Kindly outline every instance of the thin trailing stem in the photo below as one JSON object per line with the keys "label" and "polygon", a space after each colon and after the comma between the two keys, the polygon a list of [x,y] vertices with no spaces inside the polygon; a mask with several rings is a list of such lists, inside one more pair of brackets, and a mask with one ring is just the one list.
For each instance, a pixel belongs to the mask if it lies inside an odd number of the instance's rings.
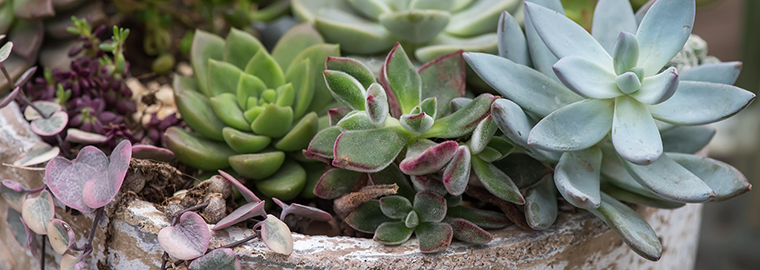
{"label": "thin trailing stem", "polygon": [[5,77],[7,79],[8,83],[12,85],[11,82],[12,81],[13,81],[6,68],[4,64],[0,63],[0,69]]}
{"label": "thin trailing stem", "polygon": [[52,114],[46,114],[40,109],[31,102],[22,91],[19,95],[24,102],[29,106],[33,108],[37,113],[45,119],[51,118]]}
{"label": "thin trailing stem", "polygon": [[225,248],[232,248],[240,245],[245,243],[249,241],[260,237],[261,235],[259,231],[257,231],[252,235],[250,236],[232,243],[231,243],[228,244],[214,249]]}
{"label": "thin trailing stem", "polygon": [[41,251],[40,264],[40,269],[43,270],[45,269],[45,249],[46,235],[42,235]]}

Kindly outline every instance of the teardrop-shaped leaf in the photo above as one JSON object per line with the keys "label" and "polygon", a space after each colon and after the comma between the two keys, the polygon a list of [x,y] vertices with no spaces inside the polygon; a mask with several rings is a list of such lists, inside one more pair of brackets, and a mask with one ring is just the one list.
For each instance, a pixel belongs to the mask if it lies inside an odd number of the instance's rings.
{"label": "teardrop-shaped leaf", "polygon": [[489,233],[475,224],[471,222],[464,219],[456,218],[448,218],[443,221],[448,224],[452,227],[453,233],[453,237],[461,241],[478,244],[486,244],[492,240],[493,236]]}
{"label": "teardrop-shaped leaf", "polygon": [[565,199],[570,203],[577,207],[585,209],[594,209],[598,208],[601,202],[600,191],[600,170],[602,154],[601,150],[597,146],[580,151],[568,152],[563,153],[556,167],[554,174],[554,178],[557,188]]}
{"label": "teardrop-shaped leaf", "polygon": [[658,104],[667,100],[673,96],[678,88],[679,84],[679,76],[675,67],[671,67],[658,74],[650,77],[643,78],[641,88],[637,91],[629,95],[634,98],[643,103],[648,104]]}
{"label": "teardrop-shaped leaf", "polygon": [[184,122],[194,130],[205,137],[218,141],[223,141],[222,129],[226,126],[222,120],[216,115],[209,99],[202,94],[194,91],[183,90],[175,94],[174,99],[178,110],[181,115]]}
{"label": "teardrop-shaped leaf", "polygon": [[380,199],[380,208],[383,214],[388,217],[394,219],[401,219],[407,216],[409,212],[413,210],[412,204],[409,200],[404,197],[396,195],[391,196],[387,196]]}
{"label": "teardrop-shaped leaf", "polygon": [[13,42],[7,42],[1,47],[0,48],[0,62],[3,62],[8,59],[13,48]]}
{"label": "teardrop-shaped leaf", "polygon": [[470,175],[470,169],[471,155],[469,149],[465,144],[457,148],[450,162],[446,166],[443,172],[442,181],[448,193],[457,196],[462,194],[466,190]]}
{"label": "teardrop-shaped leaf", "polygon": [[132,143],[128,140],[123,140],[113,150],[109,159],[109,165],[102,178],[89,178],[84,184],[83,198],[88,207],[95,209],[102,207],[111,202],[118,192],[125,178],[130,163],[132,152]]}
{"label": "teardrop-shaped leaf", "polygon": [[206,223],[201,216],[194,212],[188,211],[181,215],[178,224],[174,226],[168,226],[161,229],[157,236],[158,241],[161,247],[170,255],[175,258],[183,260],[190,260],[202,256],[206,251],[208,247],[210,238],[210,233]]}
{"label": "teardrop-shaped leaf", "polygon": [[338,137],[342,132],[339,127],[333,126],[334,127],[329,127],[320,131],[314,136],[309,144],[308,148],[304,151],[304,155],[308,158],[312,159],[316,159],[330,164],[333,157],[333,151],[336,141]]}
{"label": "teardrop-shaped leaf", "polygon": [[271,56],[266,50],[259,50],[248,62],[244,70],[247,73],[262,79],[268,88],[275,88],[285,84],[284,72]]}
{"label": "teardrop-shaped leaf", "polygon": [[453,229],[449,224],[436,222],[424,222],[415,228],[415,234],[418,238],[420,251],[424,253],[431,253],[443,250],[449,246],[453,237]]}
{"label": "teardrop-shaped leaf", "polygon": [[249,219],[258,216],[265,216],[266,214],[264,209],[265,201],[251,201],[246,204],[237,208],[231,213],[215,224],[217,225],[210,230],[220,230]]}
{"label": "teardrop-shaped leaf", "polygon": [[399,168],[406,174],[413,175],[420,175],[434,173],[442,169],[455,154],[459,146],[455,141],[446,141],[440,144],[436,144],[431,141],[423,139],[413,143],[408,147],[405,159],[399,164]]}
{"label": "teardrop-shaped leaf", "polygon": [[[191,64],[192,64],[196,80],[201,91],[203,93],[207,96],[213,96],[208,88],[208,65],[209,59],[218,60],[222,60],[225,46],[225,41],[220,37],[202,30],[196,30],[193,39],[190,55]],[[186,114],[183,113],[183,119]]]}
{"label": "teardrop-shaped leaf", "polygon": [[544,177],[538,185],[526,191],[525,200],[526,200],[525,209],[525,217],[528,224],[531,228],[538,230],[544,230],[549,228],[554,223],[557,218],[558,210],[556,189],[554,184],[554,180],[551,174]]}
{"label": "teardrop-shaped leaf", "polygon": [[[554,72],[552,67],[558,60],[557,56],[555,56],[545,44],[536,29],[529,13],[524,11],[523,7],[524,25],[526,35],[526,39],[528,43],[532,61],[533,63],[533,67],[540,73],[544,75],[548,78],[556,82],[559,82],[559,80]],[[559,1],[550,0],[549,2],[553,2],[551,6],[547,6],[546,3],[539,3],[550,8],[564,15],[564,9]]]}
{"label": "teardrop-shaped leaf", "polygon": [[596,99],[607,99],[619,96],[624,94],[619,88],[615,81],[616,75],[608,68],[580,56],[568,56],[560,59],[554,64],[553,68],[557,76],[563,84],[576,93],[584,97]]}
{"label": "teardrop-shaped leaf", "polygon": [[472,136],[468,144],[470,148],[471,153],[475,155],[483,151],[488,143],[492,139],[498,128],[493,119],[491,114],[479,122],[476,127],[473,131]]}
{"label": "teardrop-shaped leaf", "polygon": [[421,99],[421,79],[419,75],[400,44],[396,44],[387,57],[383,66],[382,72],[380,76],[387,85],[384,85],[386,90],[392,92],[399,105],[402,114],[406,114],[411,112],[413,108],[419,104]]}
{"label": "teardrop-shaped leaf", "polygon": [[545,116],[562,107],[583,99],[560,83],[533,69],[513,62],[495,55],[479,53],[464,53],[464,58],[477,74],[500,94],[518,104],[523,108],[540,116]]}
{"label": "teardrop-shaped leaf", "polygon": [[373,239],[375,241],[381,243],[385,245],[398,245],[403,243],[407,241],[411,236],[414,231],[414,228],[408,228],[403,221],[395,221],[391,222],[385,222],[380,225],[375,231]]}
{"label": "teardrop-shaped leaf", "polygon": [[286,224],[272,215],[267,215],[267,218],[262,222],[261,235],[262,240],[268,248],[277,253],[288,255],[292,253],[293,249],[293,241],[290,230]]}
{"label": "teardrop-shaped leaf", "polygon": [[[61,105],[57,103],[49,101],[36,101],[32,103],[32,104],[39,109],[47,116],[51,116],[54,113],[62,110]],[[32,106],[28,106],[24,111],[24,116],[26,120],[31,121],[45,117],[40,115],[38,111],[33,108]]]}
{"label": "teardrop-shaped leaf", "polygon": [[360,130],[371,130],[377,127],[373,124],[366,111],[352,111],[343,117],[336,125],[341,131]]}
{"label": "teardrop-shaped leaf", "polygon": [[46,119],[42,118],[39,118],[32,121],[30,126],[32,131],[41,136],[52,136],[57,134],[61,132],[66,126],[68,122],[68,114],[62,111],[58,111]]}
{"label": "teardrop-shaped leaf", "polygon": [[270,197],[275,197],[284,200],[290,200],[296,197],[300,193],[304,186],[306,181],[306,171],[296,162],[289,160],[284,162],[277,172],[268,178],[255,182],[256,187],[263,195]]}
{"label": "teardrop-shaped leaf", "polygon": [[376,83],[372,83],[367,90],[366,95],[365,102],[365,106],[366,113],[372,124],[378,127],[383,125],[385,123],[386,119],[390,112],[389,109],[388,99],[385,91],[380,84]]}
{"label": "teardrop-shaped leaf", "polygon": [[701,179],[715,192],[715,196],[714,200],[719,201],[727,200],[745,193],[751,189],[751,185],[743,174],[735,168],[725,163],[709,158],[686,154],[668,153],[667,155],[677,163],[685,168]]}
{"label": "teardrop-shaped leaf", "polygon": [[490,111],[491,103],[498,98],[490,94],[481,94],[463,108],[443,118],[436,120],[431,128],[424,134],[420,137],[427,138],[457,138],[465,135],[471,132],[476,128],[477,124],[489,115]]}
{"label": "teardrop-shaped leaf", "polygon": [[648,188],[643,186],[633,178],[621,162],[611,144],[606,144],[601,147],[603,152],[603,156],[601,170],[604,179],[616,186],[631,192],[647,197],[663,199],[663,198],[656,194]]}
{"label": "teardrop-shaped leaf", "polygon": [[[604,138],[610,132],[613,120],[613,115],[614,103],[610,100],[587,99],[564,107],[552,113],[535,125],[529,135],[528,145],[551,151],[571,151],[583,149],[593,146]],[[579,125],[585,127],[582,133],[578,129]]]}
{"label": "teardrop-shaped leaf", "polygon": [[75,235],[70,226],[65,222],[61,220],[57,219],[51,219],[48,223],[47,227],[48,237],[52,248],[59,254],[64,254],[71,246],[76,241]]}
{"label": "teardrop-shaped leaf", "polygon": [[291,107],[283,107],[272,104],[268,104],[262,113],[256,118],[251,125],[251,128],[255,134],[267,136],[274,138],[279,138],[284,136],[290,129],[293,122],[293,111]]}
{"label": "teardrop-shaped leaf", "polygon": [[374,233],[377,228],[383,223],[392,221],[394,220],[384,215],[381,210],[379,201],[369,201],[364,203],[357,209],[350,213],[345,220],[348,225],[359,231],[367,233]]}
{"label": "teardrop-shaped leaf", "polygon": [[229,248],[217,248],[198,258],[193,260],[188,266],[188,269],[193,270],[203,270],[207,269],[226,270],[240,270],[241,266],[239,261],[236,256],[233,250]]}
{"label": "teardrop-shaped leaf", "polygon": [[478,157],[474,155],[471,159],[472,168],[475,174],[486,189],[492,194],[501,199],[517,204],[521,205],[525,203],[524,199],[518,188],[509,176],[490,163],[487,163]]}
{"label": "teardrop-shaped leaf", "polygon": [[245,177],[258,180],[266,178],[274,174],[278,170],[285,160],[285,154],[280,151],[270,152],[253,154],[235,155],[229,156],[229,163],[236,172]]}
{"label": "teardrop-shaped leaf", "polygon": [[[614,52],[614,47],[619,34],[623,31],[630,33],[635,32],[638,26],[634,14],[633,10],[629,1],[621,0],[601,1],[595,6],[594,15],[591,31],[594,38],[610,53]],[[633,64],[635,65],[639,57],[636,57]]]}
{"label": "teardrop-shaped leaf", "polygon": [[173,152],[179,161],[192,167],[204,170],[213,170],[226,168],[230,166],[228,157],[237,154],[227,144],[209,140],[195,135],[177,127],[170,127],[164,134],[164,142],[167,148]]}
{"label": "teardrop-shaped leaf", "polygon": [[47,235],[47,225],[54,216],[55,212],[55,207],[52,196],[47,190],[43,190],[39,195],[33,198],[28,194],[27,194],[22,206],[22,217],[29,228],[30,229],[37,234],[42,235]]}
{"label": "teardrop-shaped leaf", "polygon": [[669,123],[680,125],[698,125],[710,123],[724,119],[734,115],[750,104],[755,98],[754,94],[743,89],[729,85],[704,82],[684,81],[679,84],[678,91],[669,99],[664,102],[654,105],[648,106],[652,116],[659,120]]}
{"label": "teardrop-shaped leaf", "polygon": [[620,156],[629,161],[641,165],[646,165],[652,163],[661,156],[663,149],[660,133],[654,121],[650,116],[649,111],[645,105],[627,96],[622,96],[615,99],[615,109],[613,119],[611,138],[617,152]]}
{"label": "teardrop-shaped leaf", "polygon": [[532,66],[532,64],[526,38],[520,26],[513,16],[508,11],[502,11],[497,25],[498,45],[498,55],[519,64],[527,66]]}
{"label": "teardrop-shaped leaf", "polygon": [[712,139],[716,132],[715,128],[707,126],[683,126],[661,131],[663,147],[663,152],[673,152],[689,154],[693,154],[704,148]]}
{"label": "teardrop-shaped leaf", "polygon": [[370,69],[362,62],[352,58],[342,57],[328,57],[327,61],[325,64],[327,70],[332,70],[344,72],[359,81],[364,88],[367,89],[369,88],[371,84],[375,83],[375,77]]}
{"label": "teardrop-shaped leaf", "polygon": [[57,147],[53,147],[43,142],[40,142],[28,150],[28,151],[21,154],[16,161],[12,165],[26,167],[35,165],[46,162],[56,157],[60,153],[60,149]]}
{"label": "teardrop-shaped leaf", "polygon": [[332,93],[334,98],[345,105],[350,107],[355,110],[364,110],[365,90],[361,83],[349,74],[340,71],[330,70],[325,70],[323,73],[325,82]]}
{"label": "teardrop-shaped leaf", "polygon": [[363,172],[376,172],[382,170],[390,164],[402,150],[410,138],[409,134],[399,127],[388,127],[380,129],[347,131],[340,134],[336,140],[334,150],[334,159],[332,162],[332,166]]}
{"label": "teardrop-shaped leaf", "polygon": [[[631,32],[626,31],[622,32],[617,32],[620,34],[615,34],[618,40],[613,43],[608,43],[612,40],[605,41],[604,45],[608,52],[612,53],[613,59],[614,70],[618,75],[626,72],[636,67],[639,56],[639,43],[635,36]],[[609,35],[609,33],[605,33],[603,34],[596,34],[599,35]],[[617,0],[607,2],[622,2]],[[608,44],[614,44],[613,48]],[[611,36],[605,37],[610,38]]]}
{"label": "teardrop-shaped leaf", "polygon": [[515,144],[523,148],[532,157],[539,160],[546,160],[553,157],[559,158],[558,154],[537,149],[528,145],[528,138],[530,131],[533,126],[533,120],[530,120],[524,111],[515,103],[507,99],[500,98],[494,101],[491,106],[491,114],[500,131]]}
{"label": "teardrop-shaped leaf", "polygon": [[262,80],[255,76],[245,73],[241,73],[239,80],[237,83],[236,94],[238,104],[240,110],[250,109],[247,104],[249,98],[251,97],[258,98],[267,88],[266,84]]}
{"label": "teardrop-shaped leaf", "polygon": [[295,203],[289,205],[281,201],[277,198],[271,198],[275,203],[282,208],[282,211],[280,217],[281,220],[285,218],[288,214],[293,214],[308,218],[314,220],[322,222],[327,222],[332,220],[332,216],[325,211],[317,208]]}
{"label": "teardrop-shaped leaf", "polygon": [[646,77],[651,76],[659,72],[661,68],[671,60],[683,47],[690,35],[694,21],[695,15],[695,3],[691,0],[677,0],[675,1],[657,1],[651,6],[644,16],[638,28],[636,35],[640,44],[640,56],[637,66],[644,67]]}
{"label": "teardrop-shaped leaf", "polygon": [[625,243],[635,252],[643,257],[656,262],[661,257],[662,251],[662,245],[656,234],[649,224],[643,218],[630,208],[611,197],[606,194],[602,193],[602,203],[598,209],[590,209],[589,211],[601,219],[616,232]]}
{"label": "teardrop-shaped leaf", "polygon": [[404,41],[416,44],[427,42],[434,38],[449,24],[450,14],[449,12],[438,10],[409,10],[405,11],[384,13],[379,16],[379,22],[392,34]]}
{"label": "teardrop-shaped leaf", "polygon": [[264,48],[260,41],[250,34],[233,27],[230,30],[225,41],[225,45],[223,55],[223,60],[235,66],[241,70],[245,69],[249,61],[260,49]]}
{"label": "teardrop-shaped leaf", "polygon": [[415,195],[413,203],[413,208],[419,215],[420,222],[441,222],[446,215],[447,206],[446,199],[436,194],[428,192],[420,192]]}
{"label": "teardrop-shaped leaf", "polygon": [[709,186],[698,177],[674,161],[666,155],[662,155],[658,160],[651,164],[644,166],[631,163],[621,158],[621,161],[632,177],[642,185],[650,189],[655,193],[667,199],[682,202],[694,203],[708,201],[715,198],[716,194]]}
{"label": "teardrop-shaped leaf", "polygon": [[433,117],[420,110],[419,107],[415,107],[410,114],[404,114],[399,118],[399,122],[404,129],[416,136],[419,136],[426,132],[431,128],[435,121]]}

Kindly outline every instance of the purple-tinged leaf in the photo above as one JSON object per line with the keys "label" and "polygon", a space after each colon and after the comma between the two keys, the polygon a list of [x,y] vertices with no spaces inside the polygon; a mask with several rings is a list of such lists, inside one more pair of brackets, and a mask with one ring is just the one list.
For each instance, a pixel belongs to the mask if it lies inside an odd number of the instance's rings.
{"label": "purple-tinged leaf", "polygon": [[367,115],[372,123],[377,127],[381,127],[385,123],[386,119],[390,112],[389,107],[388,99],[385,91],[380,84],[374,83],[369,86],[366,93],[365,104],[365,108]]}
{"label": "purple-tinged leaf", "polygon": [[51,146],[44,142],[40,142],[34,146],[28,151],[21,154],[17,160],[12,165],[26,167],[35,165],[46,162],[56,157],[60,152],[60,148]]}
{"label": "purple-tinged leaf", "polygon": [[[19,88],[20,87],[26,85],[26,84],[33,76],[36,72],[37,70],[37,66],[33,66],[29,68],[15,81],[15,87]],[[1,105],[0,108],[2,107]]]}
{"label": "purple-tinged leaf", "polygon": [[53,8],[53,0],[27,0],[25,1],[14,1],[13,4],[14,13],[17,18],[26,19],[38,19],[55,16],[55,11]]}
{"label": "purple-tinged leaf", "polygon": [[259,201],[257,202],[250,202],[244,205],[237,208],[231,213],[218,222],[217,222],[216,226],[211,229],[213,230],[218,230],[223,229],[243,221],[247,220],[256,216],[265,216],[266,214],[264,209],[265,201]]}
{"label": "purple-tinged leaf", "polygon": [[436,109],[437,113],[435,118],[440,118],[449,114],[449,103],[454,99],[463,96],[465,91],[465,76],[466,66],[461,50],[455,52],[441,56],[425,64],[418,69],[422,84],[421,91],[421,98],[435,97],[437,101]]}
{"label": "purple-tinged leaf", "polygon": [[419,225],[419,218],[418,214],[414,211],[410,211],[407,215],[403,220],[406,227],[409,228],[413,228]]}
{"label": "purple-tinged leaf", "polygon": [[453,237],[461,241],[478,244],[486,244],[492,240],[493,236],[489,233],[475,224],[471,222],[464,219],[458,218],[447,218],[443,221],[448,224],[452,227],[453,233]]}
{"label": "purple-tinged leaf", "polygon": [[85,213],[91,213],[93,209],[88,206],[83,199],[84,183],[90,179],[104,179],[108,170],[108,159],[103,152],[96,148],[91,146],[87,146],[82,148],[75,159],[71,161],[61,157],[57,157],[51,160],[46,167],[46,173],[45,177],[49,188],[55,197],[66,205]]}
{"label": "purple-tinged leaf", "polygon": [[473,99],[471,98],[463,97],[460,97],[452,99],[449,105],[449,109],[451,110],[451,113],[453,113],[460,110],[473,101]]}
{"label": "purple-tinged leaf", "polygon": [[489,114],[486,118],[479,122],[475,129],[473,131],[472,136],[468,144],[470,148],[470,152],[474,155],[476,155],[483,151],[491,140],[499,127],[494,123],[493,117]]}
{"label": "purple-tinged leaf", "polygon": [[20,91],[20,87],[17,87],[7,95],[1,100],[0,101],[0,108],[3,108],[9,104],[10,104],[10,102],[14,100],[21,90]]}
{"label": "purple-tinged leaf", "polygon": [[313,193],[317,196],[324,199],[335,199],[352,190],[356,185],[360,178],[362,173],[338,168],[331,168],[325,172],[319,180],[314,188]]}
{"label": "purple-tinged leaf", "polygon": [[438,118],[437,117],[437,98],[435,97],[430,97],[425,99],[418,105],[421,111],[432,117],[434,119]]}
{"label": "purple-tinged leaf", "polygon": [[419,215],[420,222],[441,222],[446,215],[447,207],[446,199],[436,194],[428,192],[421,192],[416,194],[414,200],[413,204],[413,208]]}
{"label": "purple-tinged leaf", "polygon": [[330,126],[334,126],[344,117],[353,110],[351,108],[347,107],[341,107],[337,108],[329,109],[327,112],[329,119],[329,124]]}
{"label": "purple-tinged leaf", "polygon": [[402,172],[409,175],[422,175],[434,173],[440,171],[455,155],[459,146],[455,141],[448,141],[438,144],[426,139],[421,139],[411,144],[407,149],[406,158],[398,165]]}
{"label": "purple-tinged leaf", "polygon": [[245,200],[250,203],[251,202],[260,202],[261,200],[251,191],[244,185],[241,183],[236,179],[229,174],[221,170],[217,170],[223,177],[229,181],[238,188],[238,189]]}
{"label": "purple-tinged leaf", "polygon": [[25,221],[30,229],[36,233],[42,235],[47,235],[47,223],[54,217],[55,211],[55,206],[53,200],[53,198],[47,190],[41,192],[38,196],[33,198],[28,194],[27,194],[22,206],[22,217]]}
{"label": "purple-tinged leaf", "polygon": [[449,224],[436,222],[424,222],[415,228],[415,233],[419,241],[419,248],[424,253],[431,253],[441,251],[447,248],[451,243],[453,236],[453,229]]}
{"label": "purple-tinged leaf", "polygon": [[433,125],[422,137],[427,138],[457,138],[466,135],[474,130],[480,121],[487,117],[490,113],[491,102],[499,98],[490,94],[481,94],[463,108],[443,118],[436,120]]}
{"label": "purple-tinged leaf", "polygon": [[[49,101],[39,100],[41,101],[36,101],[31,103],[46,115],[51,115],[56,112],[61,111],[62,109],[61,105],[57,103]],[[24,111],[24,116],[27,121],[32,121],[43,117],[31,106],[27,106],[27,107]]]}
{"label": "purple-tinged leaf", "polygon": [[364,97],[366,91],[360,82],[349,74],[340,71],[330,70],[323,71],[324,80],[330,91],[335,99],[345,105],[357,110],[364,110]]}
{"label": "purple-tinged leaf", "polygon": [[61,270],[82,270],[87,269],[86,264],[86,260],[92,252],[92,250],[88,250],[88,251],[84,253],[79,256],[74,256],[70,254],[63,254],[61,260],[59,264]]}
{"label": "purple-tinged leaf", "polygon": [[334,148],[334,159],[332,163],[333,166],[361,172],[378,172],[385,168],[392,162],[405,146],[411,137],[409,133],[397,126],[370,130],[360,130],[343,132],[337,137]]}
{"label": "purple-tinged leaf", "polygon": [[11,180],[3,179],[2,181],[2,185],[0,185],[0,196],[8,203],[10,207],[16,211],[21,212],[25,196],[29,193],[29,190],[21,184]]}
{"label": "purple-tinged leaf", "polygon": [[469,149],[465,144],[457,148],[452,159],[446,166],[443,172],[442,178],[442,182],[448,193],[457,196],[462,194],[466,189],[470,177],[471,161],[471,155]]}
{"label": "purple-tinged leaf", "polygon": [[61,220],[57,219],[51,219],[47,225],[48,238],[50,242],[52,248],[59,254],[64,254],[74,243],[76,241],[75,234],[69,225],[65,222]]}
{"label": "purple-tinged leaf", "polygon": [[521,205],[525,203],[524,199],[518,188],[510,177],[491,163],[487,163],[476,156],[471,157],[472,168],[480,181],[489,192],[499,198],[513,203]]}
{"label": "purple-tinged leaf", "polygon": [[413,108],[419,104],[421,99],[421,79],[401,45],[398,42],[389,53],[386,59],[380,74],[381,82],[385,82],[384,87],[386,91],[394,93],[388,95],[390,100],[392,96],[394,96],[403,115],[411,112]]}
{"label": "purple-tinged leaf", "polygon": [[220,270],[241,270],[241,265],[235,254],[233,250],[229,248],[217,248],[198,258],[192,261],[188,267],[188,269],[193,270],[207,270],[211,269]]}
{"label": "purple-tinged leaf", "polygon": [[25,221],[24,221],[23,217],[19,217],[19,219],[23,225],[26,236],[27,237],[25,246],[24,247],[30,250],[33,256],[36,256],[37,251],[39,250],[38,245],[36,234],[27,226]]}
{"label": "purple-tinged leaf", "polygon": [[104,178],[89,178],[84,184],[83,199],[87,206],[94,209],[104,206],[113,200],[120,189],[126,175],[130,163],[132,152],[132,143],[128,140],[123,140],[115,147],[110,157],[110,161],[106,172],[104,172]]}
{"label": "purple-tinged leaf", "polygon": [[329,70],[335,70],[344,72],[350,75],[360,82],[364,88],[369,88],[372,83],[375,83],[375,77],[370,69],[363,63],[359,61],[352,58],[340,57],[328,57],[324,67]]}
{"label": "purple-tinged leaf", "polygon": [[28,229],[25,225],[22,218],[22,214],[12,208],[8,208],[7,211],[6,223],[12,234],[18,243],[22,247],[27,245],[29,239],[27,235]]}
{"label": "purple-tinged leaf", "polygon": [[364,203],[357,209],[352,212],[346,217],[345,222],[354,229],[366,233],[374,233],[378,226],[385,222],[394,221],[394,220],[384,215],[380,207],[380,201],[369,201]]}
{"label": "purple-tinged leaf", "polygon": [[283,202],[276,198],[272,198],[275,203],[283,209],[280,216],[281,220],[285,218],[288,214],[293,214],[311,219],[322,222],[326,222],[332,220],[332,216],[328,213],[320,209],[295,203],[289,205]]}
{"label": "purple-tinged leaf", "polygon": [[480,227],[488,229],[498,229],[503,228],[513,223],[502,213],[464,206],[458,205],[447,208],[447,218],[459,218],[467,220],[475,224]]}
{"label": "purple-tinged leaf", "polygon": [[398,186],[397,195],[401,195],[409,199],[413,199],[416,193],[413,187],[409,182],[406,175],[393,163],[387,167],[379,172],[373,173],[368,174],[369,178],[369,182],[373,185],[392,185],[394,184]]}
{"label": "purple-tinged leaf", "polygon": [[385,222],[380,225],[375,231],[373,239],[375,241],[381,243],[385,245],[398,245],[403,243],[407,241],[411,236],[414,231],[414,227],[411,228],[407,227],[403,221],[393,221],[391,222]]}
{"label": "purple-tinged leaf", "polygon": [[313,137],[307,149],[303,150],[303,153],[306,158],[319,160],[329,164],[331,164],[333,158],[335,143],[341,132],[340,128],[336,126],[332,126],[320,131]]}
{"label": "purple-tinged leaf", "polygon": [[66,141],[74,143],[87,144],[97,144],[104,143],[108,140],[106,136],[96,133],[88,132],[73,128],[69,128],[67,131],[67,135],[65,139]]}
{"label": "purple-tinged leaf", "polygon": [[0,48],[0,63],[3,62],[8,59],[13,48],[13,42],[7,42],[1,47]]}
{"label": "purple-tinged leaf", "polygon": [[157,237],[158,241],[161,246],[168,254],[177,259],[184,260],[190,260],[202,256],[206,251],[208,247],[210,238],[210,233],[206,223],[201,216],[194,212],[186,212],[180,217],[179,222],[176,226],[168,226],[160,230]]}
{"label": "purple-tinged leaf", "polygon": [[358,130],[364,130],[373,129],[377,127],[372,121],[369,117],[365,111],[353,111],[348,114],[335,125],[340,128],[341,131]]}
{"label": "purple-tinged leaf", "polygon": [[426,113],[421,111],[420,107],[414,107],[411,113],[400,115],[399,122],[404,129],[413,134],[419,136],[428,131],[432,126],[435,120],[432,115],[427,115]]}
{"label": "purple-tinged leaf", "polygon": [[394,219],[401,219],[407,216],[409,212],[413,210],[411,202],[407,199],[401,196],[395,195],[383,197],[379,200],[380,204],[380,208],[383,214],[388,217]]}
{"label": "purple-tinged leaf", "polygon": [[31,127],[32,131],[41,136],[52,136],[57,134],[61,132],[66,126],[68,122],[68,113],[60,111],[55,113],[48,119],[40,118],[36,119],[31,122]]}
{"label": "purple-tinged leaf", "polygon": [[435,175],[412,175],[411,180],[412,184],[417,192],[431,192],[436,194],[440,196],[444,196],[448,193],[446,188],[439,177]]}
{"label": "purple-tinged leaf", "polygon": [[165,148],[158,147],[151,145],[141,144],[137,144],[132,147],[132,157],[136,159],[149,159],[161,161],[168,162],[172,161],[175,157],[174,153],[170,150]]}
{"label": "purple-tinged leaf", "polygon": [[261,238],[265,245],[274,252],[286,255],[290,255],[293,250],[293,241],[291,232],[286,224],[272,215],[267,215],[267,218],[262,222],[261,233]]}

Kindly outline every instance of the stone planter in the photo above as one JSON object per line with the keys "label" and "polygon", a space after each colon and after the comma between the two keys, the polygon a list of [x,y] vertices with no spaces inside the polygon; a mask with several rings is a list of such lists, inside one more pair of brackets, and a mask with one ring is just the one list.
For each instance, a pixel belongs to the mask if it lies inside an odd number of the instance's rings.
{"label": "stone planter", "polygon": [[[289,256],[274,254],[259,241],[252,241],[234,249],[244,269],[316,268],[321,269],[483,269],[488,268],[505,269],[693,269],[695,259],[702,205],[691,204],[675,210],[663,210],[638,206],[637,211],[646,219],[661,238],[663,245],[662,259],[658,262],[650,262],[634,253],[601,221],[584,210],[574,214],[561,213],[555,225],[544,231],[529,232],[510,226],[501,230],[491,231],[495,239],[487,245],[473,245],[455,241],[447,250],[435,254],[422,254],[417,249],[417,241],[413,239],[400,246],[384,246],[367,239],[343,237],[309,236],[294,234],[294,252]],[[150,203],[137,200],[117,200],[106,207],[109,216],[98,227],[94,243],[95,249],[89,260],[91,269],[159,269],[163,251],[157,241],[157,233],[163,227],[169,225],[169,220]],[[16,105],[12,104],[0,112],[0,162],[8,163],[39,141],[23,119]],[[0,269],[39,269],[39,256],[32,257],[31,252],[20,246],[14,238],[6,221],[8,206],[4,199],[0,199]],[[90,229],[93,216],[81,215],[72,216],[59,207],[55,216],[68,222],[77,234],[79,244],[83,243]],[[0,166],[0,178],[24,182],[29,188],[42,185],[41,173]],[[212,233],[210,249],[250,236],[252,231],[235,227]],[[52,270],[61,256],[49,248],[46,252],[46,265]]]}

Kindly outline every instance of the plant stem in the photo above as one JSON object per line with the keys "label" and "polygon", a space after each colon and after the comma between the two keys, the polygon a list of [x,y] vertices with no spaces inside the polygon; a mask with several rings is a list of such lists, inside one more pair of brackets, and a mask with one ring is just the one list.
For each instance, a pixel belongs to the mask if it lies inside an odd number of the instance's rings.
{"label": "plant stem", "polygon": [[249,241],[260,237],[260,232],[257,231],[252,235],[248,237],[232,243],[216,248],[214,249],[225,248],[231,248],[240,245]]}
{"label": "plant stem", "polygon": [[172,220],[171,226],[175,226],[179,221],[179,217],[186,212],[190,211],[194,211],[205,207],[208,206],[209,202],[208,201],[188,208],[178,212],[175,214]]}
{"label": "plant stem", "polygon": [[9,85],[14,85],[11,82],[13,81],[6,68],[4,65],[5,64],[0,63],[0,69],[7,80]]}
{"label": "plant stem", "polygon": [[24,102],[29,106],[33,108],[37,113],[45,119],[47,119],[51,117],[53,113],[49,114],[49,115],[44,113],[41,109],[33,104],[26,96],[23,92],[20,92],[19,95]]}
{"label": "plant stem", "polygon": [[91,230],[89,234],[88,240],[86,244],[85,245],[86,248],[92,248],[92,242],[94,241],[95,233],[96,229],[97,231],[97,227],[105,212],[104,211],[103,207],[101,207],[95,210],[95,216]]}
{"label": "plant stem", "polygon": [[45,245],[46,235],[42,235],[41,252],[40,265],[40,269],[43,270],[44,270],[45,266]]}

